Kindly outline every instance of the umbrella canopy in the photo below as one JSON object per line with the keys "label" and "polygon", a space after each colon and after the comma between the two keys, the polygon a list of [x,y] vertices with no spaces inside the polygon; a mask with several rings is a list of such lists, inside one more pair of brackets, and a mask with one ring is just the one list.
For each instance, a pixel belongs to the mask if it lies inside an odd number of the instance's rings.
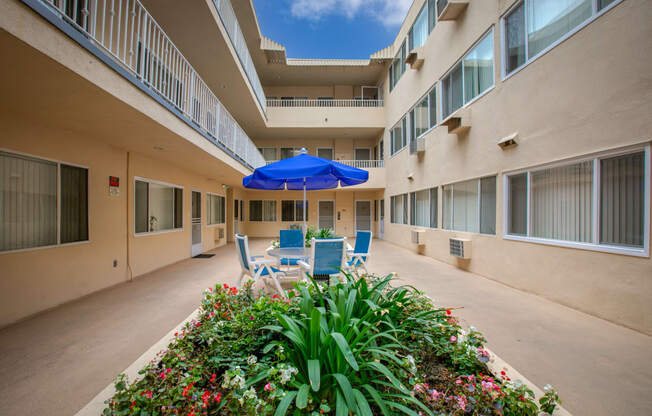
{"label": "umbrella canopy", "polygon": [[366,182],[369,175],[367,171],[349,166],[333,161],[308,155],[304,147],[299,155],[272,163],[263,167],[255,169],[253,174],[243,178],[243,187],[253,189],[276,190],[303,190],[303,230],[306,231],[306,190],[312,190],[329,189],[360,184]]}
{"label": "umbrella canopy", "polygon": [[255,170],[253,174],[243,178],[243,187],[254,189],[277,190],[304,190],[316,190],[337,188],[339,184],[344,187],[360,184],[366,182],[369,175],[367,171],[349,166],[333,161],[309,155],[302,148],[302,153],[294,157],[281,160]]}

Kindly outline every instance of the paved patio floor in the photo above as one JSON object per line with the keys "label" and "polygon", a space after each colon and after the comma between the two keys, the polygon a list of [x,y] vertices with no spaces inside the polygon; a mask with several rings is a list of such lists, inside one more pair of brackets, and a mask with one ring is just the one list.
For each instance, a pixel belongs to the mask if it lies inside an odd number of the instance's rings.
{"label": "paved patio floor", "polygon": [[[370,271],[380,274],[397,271],[403,281],[424,290],[443,306],[465,307],[457,312],[464,322],[481,330],[489,340],[488,346],[537,385],[553,384],[564,398],[564,407],[576,416],[621,415],[652,415],[652,338],[467,272],[387,243],[375,239]],[[146,350],[186,317],[198,306],[202,290],[216,282],[234,283],[239,273],[235,247],[231,244],[213,251],[216,255],[210,259],[188,259],[136,279],[67,304],[0,330],[0,415],[71,415],[82,407]],[[252,251],[258,253],[263,251],[269,240],[252,240]]]}

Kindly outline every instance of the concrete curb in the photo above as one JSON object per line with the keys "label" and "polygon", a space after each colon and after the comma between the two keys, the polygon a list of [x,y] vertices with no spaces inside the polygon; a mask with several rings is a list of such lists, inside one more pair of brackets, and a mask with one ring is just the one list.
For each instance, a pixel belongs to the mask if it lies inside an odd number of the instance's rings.
{"label": "concrete curb", "polygon": [[[198,319],[199,313],[199,309],[197,309],[184,320],[153,345],[135,361],[122,372],[132,381],[138,377],[138,372],[153,359],[155,358],[157,353],[167,348],[170,343],[174,338],[174,333],[182,330],[186,323],[194,319]],[[536,401],[545,394],[542,390],[510,365],[489,349],[485,348],[490,354],[490,360],[487,364],[488,368],[497,376],[503,370],[514,381],[519,380],[529,387],[535,393]],[[74,415],[77,416],[96,416],[101,415],[106,405],[104,402],[112,397],[115,393],[114,383],[113,382],[108,385],[85,406]],[[567,410],[560,406],[554,411],[554,416],[573,416]]]}
{"label": "concrete curb", "polygon": [[[131,382],[138,377],[138,372],[153,359],[155,358],[157,353],[167,348],[170,343],[174,338],[175,332],[180,332],[186,323],[194,319],[198,319],[199,315],[199,309],[196,310],[152,346],[135,361],[121,373],[126,374]],[[106,406],[104,402],[112,397],[115,393],[114,383],[111,382],[85,406],[74,415],[77,416],[96,416],[101,415]]]}

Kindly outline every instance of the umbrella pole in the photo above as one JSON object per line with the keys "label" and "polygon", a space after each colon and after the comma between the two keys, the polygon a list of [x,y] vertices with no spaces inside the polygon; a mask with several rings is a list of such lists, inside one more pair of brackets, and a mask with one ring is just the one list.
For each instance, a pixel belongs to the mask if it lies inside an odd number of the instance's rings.
{"label": "umbrella pole", "polygon": [[304,237],[307,230],[306,225],[306,180],[307,179],[303,178],[303,229]]}

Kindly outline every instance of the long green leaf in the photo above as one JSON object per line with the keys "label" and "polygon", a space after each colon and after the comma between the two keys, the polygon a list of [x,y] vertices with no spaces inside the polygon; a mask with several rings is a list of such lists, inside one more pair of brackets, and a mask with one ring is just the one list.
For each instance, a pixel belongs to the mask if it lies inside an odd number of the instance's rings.
{"label": "long green leaf", "polygon": [[360,370],[357,362],[346,339],[340,333],[334,332],[330,334],[330,335],[336,343],[345,359],[354,370],[356,371]]}
{"label": "long green leaf", "polygon": [[286,415],[288,407],[292,401],[296,396],[298,392],[296,391],[290,391],[286,393],[286,394],[282,399],[279,404],[274,415],[277,416],[282,416]]}
{"label": "long green leaf", "polygon": [[376,404],[379,408],[384,416],[389,416],[390,412],[386,405],[384,400],[375,388],[368,384],[364,384],[362,387],[368,392],[372,399]]}
{"label": "long green leaf", "polygon": [[336,416],[349,416],[349,408],[346,403],[342,395],[338,389],[336,396]]}
{"label": "long green leaf", "polygon": [[358,390],[354,388],[353,392],[356,399],[356,403],[358,408],[358,416],[373,416],[373,413],[365,396]]}
{"label": "long green leaf", "polygon": [[332,375],[336,380],[344,397],[347,406],[351,411],[355,412],[357,407],[356,405],[355,398],[350,382],[347,377],[340,373],[336,373]]}
{"label": "long green leaf", "polygon": [[371,361],[364,364],[363,363],[363,367],[370,367],[381,373],[386,376],[389,381],[391,382],[394,387],[404,393],[409,394],[409,392],[403,385],[387,367],[383,364],[375,361]]}
{"label": "long green leaf", "polygon": [[303,384],[299,389],[298,393],[296,397],[296,404],[297,408],[302,409],[304,409],[307,405],[309,389],[310,389],[309,385],[305,384]]}
{"label": "long green leaf", "polygon": [[311,387],[315,392],[319,391],[320,387],[320,364],[319,360],[313,359],[307,361],[308,373]]}

